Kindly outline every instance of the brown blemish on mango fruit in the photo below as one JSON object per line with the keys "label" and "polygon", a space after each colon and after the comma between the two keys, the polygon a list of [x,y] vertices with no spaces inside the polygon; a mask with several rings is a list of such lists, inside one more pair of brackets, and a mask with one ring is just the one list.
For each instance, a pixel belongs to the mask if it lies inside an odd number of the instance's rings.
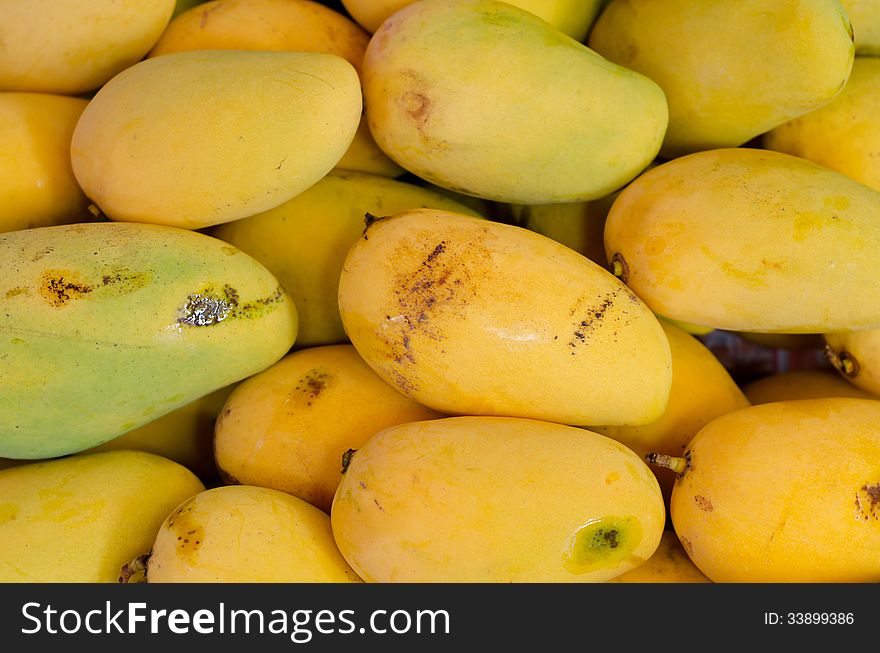
{"label": "brown blemish on mango fruit", "polygon": [[320,397],[323,392],[333,384],[334,377],[326,371],[319,368],[313,368],[297,381],[284,403],[288,414],[292,414],[304,407],[309,407]]}
{"label": "brown blemish on mango fruit", "polygon": [[694,498],[695,502],[699,508],[705,512],[713,512],[714,508],[710,500],[702,495],[695,495]]}
{"label": "brown blemish on mango fruit", "polygon": [[167,528],[176,536],[176,547],[179,556],[193,564],[204,539],[204,528],[194,517],[195,504],[194,500],[190,499],[177,508],[169,517],[166,524]]}
{"label": "brown blemish on mango fruit", "polygon": [[632,553],[641,542],[643,534],[641,524],[635,516],[607,516],[589,522],[580,527],[572,536],[563,558],[563,564],[568,571],[574,574],[581,574],[604,568],[615,568],[623,562],[633,559]]}
{"label": "brown blemish on mango fruit", "polygon": [[44,271],[39,283],[39,293],[42,298],[53,307],[59,308],[71,301],[80,298],[93,291],[94,287],[83,282],[77,272],[69,270],[60,270],[55,269]]}
{"label": "brown blemish on mango fruit", "polygon": [[5,298],[10,299],[17,296],[27,294],[29,291],[27,287],[23,287],[19,286],[20,287],[15,287],[9,290],[5,294]]}
{"label": "brown blemish on mango fruit", "polygon": [[856,520],[867,520],[871,519],[880,520],[880,482],[876,483],[862,485],[856,493]]}

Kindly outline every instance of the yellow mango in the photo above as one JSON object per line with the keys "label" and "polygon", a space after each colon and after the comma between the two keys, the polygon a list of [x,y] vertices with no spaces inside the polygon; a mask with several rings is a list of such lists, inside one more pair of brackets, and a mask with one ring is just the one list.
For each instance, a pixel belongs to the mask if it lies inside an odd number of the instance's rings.
{"label": "yellow mango", "polygon": [[661,538],[665,517],[663,501],[654,475],[634,453],[616,441],[582,429],[538,421],[505,417],[455,417],[393,426],[376,434],[351,456],[333,502],[331,517],[334,539],[348,562],[366,582],[601,582],[631,570],[652,556]]}
{"label": "yellow mango", "polygon": [[856,57],[850,78],[843,90],[827,105],[785,123],[763,135],[762,144],[765,148],[805,158],[844,174],[880,192],[880,127],[876,119],[876,110],[880,100],[880,59],[872,57]]}
{"label": "yellow mango", "polygon": [[667,123],[666,100],[659,86],[645,76],[612,63],[529,12],[507,3],[490,0],[425,0],[400,9],[371,37],[363,63],[363,84],[367,123],[380,148],[406,170],[444,188],[495,201],[530,204],[583,201],[603,197],[633,179],[657,154]]}
{"label": "yellow mango", "polygon": [[[582,41],[586,36],[605,0],[508,0],[510,4],[533,13],[577,41]],[[414,0],[342,0],[342,4],[352,17],[370,33],[374,33],[389,16],[400,9],[414,2]]]}
{"label": "yellow mango", "polygon": [[209,230],[210,234],[234,245],[257,259],[273,273],[298,307],[299,329],[296,346],[301,347],[345,342],[347,338],[340,318],[337,298],[339,278],[348,249],[362,236],[365,213],[384,215],[409,209],[428,207],[478,215],[467,207],[438,193],[405,182],[353,172],[334,171],[300,194],[273,209],[250,217],[216,226]]}
{"label": "yellow mango", "polygon": [[875,396],[880,396],[880,330],[875,329],[861,331],[830,333],[824,334],[827,358],[842,376],[846,380],[854,386],[863,390]]}
{"label": "yellow mango", "polygon": [[[649,424],[637,426],[590,426],[589,429],[619,441],[641,456],[654,452],[677,456],[681,455],[688,443],[703,426],[718,416],[751,405],[727,370],[709,349],[694,336],[666,320],[659,321],[669,341],[672,364],[672,382],[667,408],[659,419]],[[666,501],[671,494],[675,475],[670,470],[658,469],[655,471]]]}
{"label": "yellow mango", "polygon": [[151,548],[147,546],[146,579],[147,583],[219,583],[344,583],[361,581],[342,557],[335,544],[328,515],[302,500],[277,490],[248,486],[220,486],[200,493],[183,502],[169,514],[159,529]]}
{"label": "yellow mango", "polygon": [[353,66],[339,56],[322,53],[206,50],[174,53],[141,61],[113,78],[90,101],[75,128],[71,146],[73,170],[80,185],[106,216],[117,221],[144,222],[195,229],[238,219],[270,209],[308,188],[334,167],[350,144],[361,116],[360,83]]}
{"label": "yellow mango", "polygon": [[162,457],[135,451],[116,451],[72,456],[57,460],[27,464],[0,471],[0,582],[35,583],[113,583],[118,581],[122,567],[152,543],[165,517],[182,501],[204,490],[202,483],[186,468]]}
{"label": "yellow mango", "polygon": [[693,564],[673,530],[666,530],[662,535],[659,546],[655,552],[647,561],[630,571],[607,581],[611,583],[708,583],[712,582]]}
{"label": "yellow mango", "polygon": [[569,248],[527,229],[444,211],[418,209],[371,221],[347,256],[339,282],[339,309],[347,334],[362,357],[384,379],[420,403],[447,414],[516,416],[580,425],[650,423],[663,415],[672,381],[669,343],[658,321],[636,295],[604,269]]}
{"label": "yellow mango", "polygon": [[[176,52],[195,50],[251,50],[320,52],[337,55],[347,60],[359,72],[369,35],[352,20],[327,6],[308,0],[212,0],[184,13],[171,21],[150,53],[150,57]],[[375,144],[365,121],[361,119],[351,145],[335,167],[353,170],[395,177],[404,171],[388,158]]]}
{"label": "yellow mango", "polygon": [[251,257],[224,242],[196,232],[157,225],[103,222],[37,228],[0,234],[0,368],[0,455],[15,458],[47,458],[84,450],[130,431],[198,398],[265,369],[288,352],[296,336],[296,309],[270,272]]}
{"label": "yellow mango", "polygon": [[752,404],[761,404],[779,401],[819,398],[846,397],[873,399],[878,398],[869,393],[858,388],[833,371],[819,370],[792,370],[773,374],[745,383],[742,387],[744,393]]}
{"label": "yellow mango", "polygon": [[680,474],[672,493],[670,511],[674,528],[693,563],[713,582],[880,582],[880,474],[880,401],[838,397],[774,402],[735,411],[713,420],[693,438],[682,458],[656,462],[674,467]]}
{"label": "yellow mango", "polygon": [[875,0],[840,0],[845,9],[853,27],[855,49],[856,55],[880,55],[880,4]]}
{"label": "yellow mango", "polygon": [[587,42],[589,47],[613,62],[646,75],[660,85],[667,96],[670,119],[660,155],[666,158],[708,149],[738,146],[790,119],[828,103],[842,89],[850,73],[854,54],[852,27],[839,0],[713,0],[707,3],[690,0],[612,0],[596,21]]}
{"label": "yellow mango", "polygon": [[87,210],[89,203],[73,175],[70,158],[70,142],[75,125],[88,102],[84,99],[40,93],[0,92],[0,170],[4,171],[0,179],[0,232],[4,232],[35,227],[86,221],[92,217]]}
{"label": "yellow mango", "polygon": [[266,370],[242,382],[225,402],[216,426],[214,449],[217,468],[225,482],[273,488],[296,496],[329,513],[334,494],[341,478],[341,470],[346,452],[359,447],[371,436],[387,427],[407,422],[439,418],[441,414],[424,407],[397,391],[374,373],[351,345],[331,345],[309,348],[292,353]]}
{"label": "yellow mango", "polygon": [[880,223],[875,219],[880,194],[839,173],[792,155],[749,148],[727,148],[701,152],[675,159],[646,172],[622,191],[607,216],[604,235],[606,252],[615,273],[656,312],[670,318],[733,331],[753,331],[775,333],[811,333],[880,327],[880,284],[880,267],[875,253],[880,249]]}
{"label": "yellow mango", "polygon": [[204,482],[218,481],[218,474],[214,461],[213,443],[215,423],[223,405],[237,384],[231,384],[195,400],[156,419],[100,445],[89,449],[83,453],[127,449],[154,453],[179,463],[192,471]]}
{"label": "yellow mango", "polygon": [[138,61],[150,50],[170,20],[175,6],[175,0],[0,0],[0,39],[3,55],[0,59],[0,90],[28,91],[74,95],[97,89],[115,75]]}

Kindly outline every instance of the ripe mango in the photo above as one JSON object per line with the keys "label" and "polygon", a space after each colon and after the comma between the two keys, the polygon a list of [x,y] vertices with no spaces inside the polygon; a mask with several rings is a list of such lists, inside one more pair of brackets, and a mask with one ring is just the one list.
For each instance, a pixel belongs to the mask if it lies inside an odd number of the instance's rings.
{"label": "ripe mango", "polygon": [[266,370],[243,381],[225,402],[216,425],[214,448],[217,467],[226,482],[273,488],[296,496],[329,513],[334,494],[341,478],[341,470],[346,452],[359,447],[371,436],[387,427],[407,422],[439,418],[440,414],[421,405],[397,391],[374,373],[351,345],[330,345],[303,349],[289,355]]}
{"label": "ripe mango", "polygon": [[26,91],[75,95],[96,89],[118,73],[140,60],[155,43],[171,18],[176,0],[0,0],[0,39],[3,55],[0,59],[0,90]]}
{"label": "ripe mango", "polygon": [[880,327],[880,266],[875,253],[880,249],[880,223],[875,219],[880,193],[828,168],[791,155],[749,148],[728,148],[700,152],[675,159],[646,172],[621,192],[605,220],[605,251],[617,275],[656,312],[669,318],[734,331],[811,333]]}
{"label": "ripe mango", "polygon": [[57,224],[86,221],[92,217],[88,211],[88,200],[79,186],[71,169],[70,152],[71,137],[77,121],[88,102],[84,99],[43,93],[0,92],[0,170],[4,171],[0,179],[0,232]]}
{"label": "ripe mango", "polygon": [[259,214],[211,228],[208,233],[241,249],[258,260],[273,273],[297,306],[299,319],[297,347],[342,343],[347,340],[339,312],[337,295],[339,278],[348,249],[362,236],[365,213],[384,215],[410,209],[428,207],[478,215],[463,204],[410,183],[355,172],[333,171],[308,189],[279,206]]}
{"label": "ripe mango", "polygon": [[577,425],[650,423],[663,415],[672,382],[669,343],[658,321],[636,295],[605,270],[566,246],[526,229],[444,211],[419,208],[372,221],[347,255],[339,282],[339,310],[346,332],[361,356],[384,379],[420,403],[446,414],[517,416]]}
{"label": "ripe mango", "polygon": [[828,333],[823,336],[825,341],[827,358],[842,376],[855,387],[863,390],[880,399],[880,330],[876,329],[848,332]]}
{"label": "ripe mango", "polygon": [[673,526],[693,563],[714,582],[880,582],[880,428],[880,401],[850,398],[828,398],[776,402],[754,406],[723,415],[709,423],[693,438],[683,457],[671,462],[680,474],[672,493],[670,508]]}
{"label": "ripe mango", "polygon": [[[658,452],[676,456],[680,455],[694,435],[706,424],[718,416],[751,405],[727,370],[709,349],[695,337],[674,324],[661,319],[660,323],[669,341],[672,364],[672,381],[668,404],[660,418],[649,424],[637,426],[589,426],[591,430],[620,441],[642,457],[651,452]],[[675,475],[668,470],[658,468],[655,472],[666,500],[671,494]]]}
{"label": "ripe mango", "polygon": [[0,379],[0,455],[15,458],[46,458],[84,450],[127,432],[204,395],[265,369],[288,352],[296,336],[296,309],[273,276],[254,259],[222,241],[196,232],[157,225],[99,222],[23,230],[0,235]]}
{"label": "ripe mango", "polygon": [[876,109],[880,101],[880,59],[869,57],[856,57],[850,78],[843,90],[827,105],[785,123],[762,136],[763,147],[805,158],[844,174],[880,192],[880,127],[876,119]]}
{"label": "ripe mango", "polygon": [[646,561],[632,570],[607,581],[611,583],[708,583],[712,582],[693,564],[673,530],[665,530],[655,553]]}
{"label": "ripe mango", "polygon": [[375,435],[351,456],[333,502],[331,520],[334,537],[344,557],[366,582],[601,582],[631,570],[652,556],[659,543],[665,518],[663,501],[654,475],[633,452],[614,440],[582,429],[538,421],[505,417],[455,417],[393,426]]}
{"label": "ripe mango", "polygon": [[[150,53],[151,57],[175,52],[195,50],[252,50],[321,52],[338,55],[350,62],[359,73],[369,35],[349,18],[326,6],[310,0],[211,0],[171,21]],[[353,170],[395,177],[404,172],[377,147],[370,133],[365,120],[361,119],[351,145],[335,167],[342,169]]]}
{"label": "ripe mango", "polygon": [[[535,14],[575,40],[580,41],[584,39],[606,0],[510,0],[510,4]],[[352,17],[370,33],[376,32],[382,22],[392,14],[405,6],[412,4],[415,0],[342,0],[342,4]]]}
{"label": "ripe mango", "polygon": [[667,96],[670,118],[661,153],[665,159],[707,149],[739,146],[790,119],[830,102],[848,80],[854,56],[853,31],[846,13],[838,0],[718,0],[705,2],[690,0],[612,0],[596,21],[587,42],[589,47],[613,62],[646,75],[660,85]]}
{"label": "ripe mango", "polygon": [[122,72],[101,88],[83,112],[74,131],[71,146],[73,171],[82,188],[108,218],[120,221],[143,222],[196,229],[245,217],[273,208],[312,185],[334,167],[350,144],[360,120],[362,104],[359,79],[353,67],[339,56],[321,53],[206,50],[175,53],[143,60]]}
{"label": "ripe mango", "polygon": [[858,388],[833,371],[823,370],[792,370],[769,375],[744,384],[742,390],[752,404],[760,404],[781,401],[801,399],[841,397],[850,397],[866,399],[877,399],[872,394]]}
{"label": "ripe mango", "polygon": [[496,201],[532,204],[582,201],[603,197],[633,179],[656,156],[668,121],[664,92],[649,78],[610,62],[527,11],[494,0],[423,0],[398,10],[371,38],[363,63],[363,85],[368,125],[380,148],[406,170],[444,188]]}
{"label": "ripe mango", "polygon": [[250,486],[221,486],[201,492],[183,502],[169,514],[158,530],[151,548],[147,545],[146,579],[147,583],[188,582],[213,583],[272,582],[276,583],[361,582],[343,558],[333,539],[329,516],[305,501],[276,490]]}
{"label": "ripe mango", "polygon": [[122,567],[136,555],[150,546],[166,516],[182,501],[204,490],[202,483],[186,468],[160,456],[133,450],[77,455],[57,460],[31,463],[0,471],[0,582],[117,583]]}

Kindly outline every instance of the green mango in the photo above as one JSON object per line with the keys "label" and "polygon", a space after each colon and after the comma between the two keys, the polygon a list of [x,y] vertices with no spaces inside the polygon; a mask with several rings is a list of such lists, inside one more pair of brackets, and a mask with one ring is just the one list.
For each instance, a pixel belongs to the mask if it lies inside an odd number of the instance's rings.
{"label": "green mango", "polygon": [[196,399],[264,369],[286,354],[295,340],[298,322],[296,308],[277,280],[261,263],[225,242],[197,232],[158,225],[100,222],[38,228],[0,234],[0,403],[0,456],[15,458],[46,458],[81,451],[134,429]]}
{"label": "green mango", "polygon": [[202,482],[186,468],[161,456],[136,451],[117,451],[73,456],[57,460],[26,464],[0,471],[0,583],[66,582],[117,583],[122,568],[151,545],[165,518],[180,503],[204,490]]}
{"label": "green mango", "polygon": [[657,155],[667,125],[668,113],[664,92],[651,79],[609,61],[531,13],[506,3],[489,0],[424,0],[402,8],[385,21],[369,42],[362,67],[367,122],[379,147],[402,167],[429,182],[453,191],[494,201],[529,204],[584,201],[606,196],[636,177]]}

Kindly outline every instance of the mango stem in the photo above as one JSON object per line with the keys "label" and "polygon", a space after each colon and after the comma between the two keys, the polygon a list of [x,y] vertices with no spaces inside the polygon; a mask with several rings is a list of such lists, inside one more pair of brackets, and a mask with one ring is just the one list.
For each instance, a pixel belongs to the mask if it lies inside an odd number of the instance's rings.
{"label": "mango stem", "polygon": [[648,454],[644,457],[648,463],[661,468],[669,469],[679,474],[683,474],[687,466],[687,460],[683,457],[677,457],[653,452]]}
{"label": "mango stem", "polygon": [[149,554],[145,554],[139,556],[122,567],[118,581],[120,583],[128,583],[132,577],[141,572],[145,572],[150,555]]}

